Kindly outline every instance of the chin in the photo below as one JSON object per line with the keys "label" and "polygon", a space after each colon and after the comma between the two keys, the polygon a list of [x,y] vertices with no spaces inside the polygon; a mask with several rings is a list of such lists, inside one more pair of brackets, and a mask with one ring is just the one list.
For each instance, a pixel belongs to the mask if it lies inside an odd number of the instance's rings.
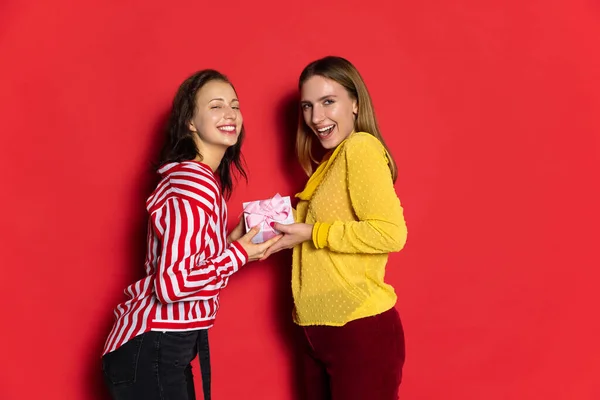
{"label": "chin", "polygon": [[343,140],[339,140],[336,138],[332,138],[332,139],[321,141],[320,139],[319,141],[322,147],[327,150],[333,149],[337,147]]}
{"label": "chin", "polygon": [[238,137],[236,136],[237,137],[227,138],[226,138],[225,142],[224,140],[224,144],[228,147],[230,147],[236,145],[238,141]]}

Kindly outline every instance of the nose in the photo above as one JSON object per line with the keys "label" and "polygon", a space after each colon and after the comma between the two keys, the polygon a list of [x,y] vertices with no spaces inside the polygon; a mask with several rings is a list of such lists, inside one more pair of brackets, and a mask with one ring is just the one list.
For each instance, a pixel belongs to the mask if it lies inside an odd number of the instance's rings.
{"label": "nose", "polygon": [[323,121],[325,117],[323,108],[319,105],[317,104],[312,107],[312,117],[311,122],[315,125],[316,125]]}
{"label": "nose", "polygon": [[224,118],[227,119],[235,120],[237,116],[237,114],[235,110],[231,106],[227,106],[226,105],[225,110]]}

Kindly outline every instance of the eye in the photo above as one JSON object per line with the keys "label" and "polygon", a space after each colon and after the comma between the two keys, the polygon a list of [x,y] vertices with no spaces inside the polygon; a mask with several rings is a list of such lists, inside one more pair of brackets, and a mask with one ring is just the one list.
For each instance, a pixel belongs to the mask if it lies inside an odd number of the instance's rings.
{"label": "eye", "polygon": [[325,99],[327,100],[324,100],[323,104],[326,105],[330,105],[336,102],[333,101],[335,100],[329,99]]}
{"label": "eye", "polygon": [[214,105],[209,108],[213,109],[217,109],[221,108],[221,105]]}
{"label": "eye", "polygon": [[302,104],[301,108],[304,110],[307,110],[311,108],[311,105],[307,103],[303,103],[305,104]]}

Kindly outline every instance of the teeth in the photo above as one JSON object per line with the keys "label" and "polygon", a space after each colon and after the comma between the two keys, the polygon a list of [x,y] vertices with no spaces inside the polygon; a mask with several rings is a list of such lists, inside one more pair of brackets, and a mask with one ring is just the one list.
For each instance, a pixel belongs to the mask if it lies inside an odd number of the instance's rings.
{"label": "teeth", "polygon": [[322,133],[332,128],[333,128],[334,125],[332,125],[322,128],[317,129],[318,131]]}
{"label": "teeth", "polygon": [[233,126],[221,126],[223,127],[219,127],[218,129],[228,131],[234,131],[235,129],[235,127]]}

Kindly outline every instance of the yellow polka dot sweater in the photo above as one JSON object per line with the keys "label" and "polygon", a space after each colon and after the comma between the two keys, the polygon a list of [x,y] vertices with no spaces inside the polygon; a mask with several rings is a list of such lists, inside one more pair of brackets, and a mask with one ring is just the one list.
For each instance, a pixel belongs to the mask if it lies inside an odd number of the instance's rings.
{"label": "yellow polka dot sweater", "polygon": [[393,288],[384,282],[385,269],[389,253],[401,250],[406,241],[407,231],[400,202],[395,192],[384,147],[373,135],[362,132],[352,134],[324,159],[309,180],[303,192],[298,194],[296,221],[314,225],[312,239],[295,247],[293,253],[292,287],[295,305],[294,320],[299,325],[318,325],[341,326],[352,320],[379,314],[393,307],[396,301],[396,295]]}

